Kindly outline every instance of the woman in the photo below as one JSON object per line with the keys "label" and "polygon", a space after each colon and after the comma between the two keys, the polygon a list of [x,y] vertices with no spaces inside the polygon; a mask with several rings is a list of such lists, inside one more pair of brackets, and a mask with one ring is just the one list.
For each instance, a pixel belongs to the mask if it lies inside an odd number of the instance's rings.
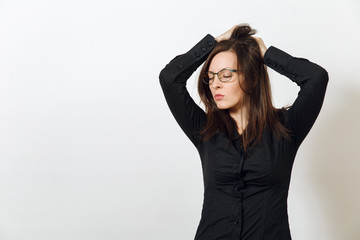
{"label": "woman", "polygon": [[[182,129],[198,150],[201,159],[204,183],[204,198],[201,216],[195,237],[196,240],[227,240],[231,239],[254,240],[264,239],[273,240],[291,240],[287,209],[287,199],[292,166],[298,148],[310,130],[321,109],[328,81],[328,74],[326,70],[304,58],[296,58],[273,46],[267,48],[261,38],[253,37],[256,31],[247,24],[236,25],[216,38],[208,34],[186,53],[177,56],[159,73],[160,83],[170,110]],[[277,109],[272,105],[270,85],[267,68],[264,64],[296,83],[300,88],[297,98],[291,107]],[[201,99],[205,106],[205,113],[191,98],[186,88],[186,81],[204,61],[198,80],[198,91]]]}

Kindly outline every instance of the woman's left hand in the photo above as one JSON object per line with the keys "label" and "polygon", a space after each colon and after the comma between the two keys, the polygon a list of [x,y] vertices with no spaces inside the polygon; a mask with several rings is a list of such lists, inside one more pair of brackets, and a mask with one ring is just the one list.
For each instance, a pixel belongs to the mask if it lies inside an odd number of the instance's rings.
{"label": "woman's left hand", "polygon": [[264,57],[264,55],[267,49],[267,48],[264,43],[262,39],[262,38],[251,36],[254,38],[255,38],[259,46],[260,50],[260,52],[263,59]]}

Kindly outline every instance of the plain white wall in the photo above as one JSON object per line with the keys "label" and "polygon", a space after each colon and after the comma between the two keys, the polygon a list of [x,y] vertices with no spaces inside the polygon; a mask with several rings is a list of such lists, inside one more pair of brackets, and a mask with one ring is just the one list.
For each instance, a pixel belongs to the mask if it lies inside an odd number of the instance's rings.
{"label": "plain white wall", "polygon": [[[323,107],[317,121],[300,148],[294,164],[288,202],[291,232],[294,240],[360,240],[360,190],[359,124],[360,83],[359,78],[360,4],[357,0],[331,1],[327,0],[269,1],[129,1],[125,3],[112,0],[95,1],[75,0],[50,1],[44,0],[2,0],[0,4],[0,240],[115,239],[136,240],[140,239],[173,240],[193,239],[200,218],[203,189],[201,165],[197,151],[177,124],[166,104],[158,79],[159,72],[174,56],[187,51],[208,33],[217,36],[235,24],[248,23],[257,30],[267,46],[275,46],[294,56],[303,57],[320,65],[328,71],[330,79]],[[296,84],[269,68],[275,105],[279,107],[293,102],[299,89]],[[197,72],[189,79],[187,87],[191,95],[199,102],[196,87]]]}

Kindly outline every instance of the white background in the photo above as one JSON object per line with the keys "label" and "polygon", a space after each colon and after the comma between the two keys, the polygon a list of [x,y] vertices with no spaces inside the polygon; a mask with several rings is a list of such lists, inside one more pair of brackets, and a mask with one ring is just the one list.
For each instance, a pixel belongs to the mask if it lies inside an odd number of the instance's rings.
{"label": "white background", "polygon": [[[306,58],[325,68],[329,74],[329,83],[322,110],[315,124],[299,150],[294,164],[288,202],[290,227],[294,240],[360,240],[360,190],[359,124],[360,82],[359,78],[360,4],[357,0],[331,1],[327,0],[269,1],[132,1],[125,3],[113,0],[94,1],[76,0],[50,1],[46,0],[0,1],[0,240],[107,239],[136,240],[140,239],[175,240],[193,239],[200,219],[203,193],[202,172],[198,152],[177,124],[166,104],[158,79],[159,72],[174,57],[189,50],[208,33],[217,37],[235,24],[246,23],[258,30],[257,36],[262,38],[267,46],[275,46],[294,56]],[[277,107],[293,103],[300,88],[287,78],[268,68],[272,84],[274,102]],[[196,86],[197,70],[187,84],[190,94],[199,102]]]}

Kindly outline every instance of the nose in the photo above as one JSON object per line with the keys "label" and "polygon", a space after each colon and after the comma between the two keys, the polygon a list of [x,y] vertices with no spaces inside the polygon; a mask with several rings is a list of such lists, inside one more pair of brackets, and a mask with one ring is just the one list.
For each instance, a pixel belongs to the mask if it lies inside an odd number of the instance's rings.
{"label": "nose", "polygon": [[222,83],[219,79],[217,74],[216,76],[215,74],[213,82],[212,81],[211,86],[215,89],[222,87]]}

